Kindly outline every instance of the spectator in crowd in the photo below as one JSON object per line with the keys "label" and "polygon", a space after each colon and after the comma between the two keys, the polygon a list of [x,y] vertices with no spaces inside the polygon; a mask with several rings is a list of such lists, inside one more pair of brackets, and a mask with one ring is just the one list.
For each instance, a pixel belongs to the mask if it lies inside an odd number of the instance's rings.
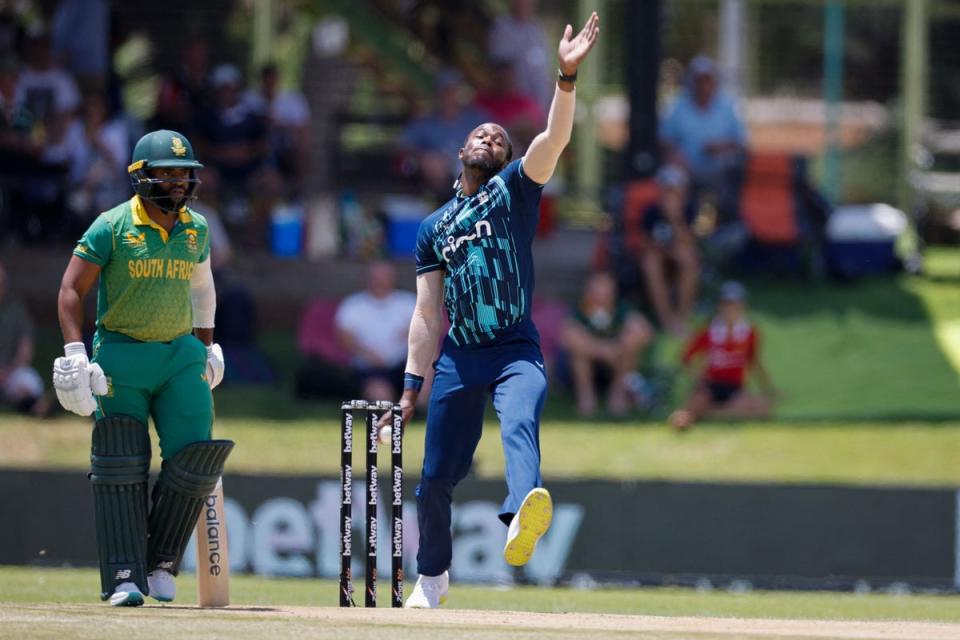
{"label": "spectator in crowd", "polygon": [[544,128],[546,121],[545,113],[536,100],[517,86],[514,63],[506,59],[490,61],[490,83],[486,90],[477,95],[475,105],[490,114],[491,118],[507,130],[514,145],[514,154],[522,155],[531,141]]}
{"label": "spectator in crowd", "polygon": [[614,416],[623,416],[630,410],[630,394],[627,385],[627,376],[636,369],[642,351],[650,343],[653,333],[648,322],[619,298],[615,278],[609,272],[596,272],[589,276],[579,303],[566,322],[561,334],[561,342],[568,355],[578,413],[584,417],[592,416],[597,410],[597,390],[602,387],[607,387],[607,411]]}
{"label": "spectator in crowd", "polygon": [[268,178],[269,171],[265,163],[268,151],[268,144],[266,120],[250,101],[243,99],[243,77],[234,65],[224,64],[214,69],[210,80],[214,91],[214,104],[201,120],[198,133],[198,146],[203,157],[209,158],[209,166],[218,173],[222,211],[226,223],[245,227],[246,233],[240,239],[253,246],[263,245],[267,217],[277,190],[275,181]]}
{"label": "spectator in crowd", "polygon": [[[687,370],[692,370],[694,361],[700,355],[704,361],[702,373],[692,375],[697,382],[684,407],[673,412],[669,420],[674,429],[681,431],[688,429],[698,420],[705,417],[736,419],[758,419],[768,417],[773,408],[777,393],[760,357],[758,332],[746,316],[746,290],[739,282],[727,281],[721,287],[717,314],[706,327],[693,337],[683,352],[682,361]],[[744,383],[748,371],[756,377],[761,389],[760,394],[748,391]]]}
{"label": "spectator in crowd", "polygon": [[25,237],[28,218],[24,211],[24,179],[36,171],[42,147],[33,135],[34,117],[16,97],[16,92],[19,69],[17,62],[11,55],[0,58],[0,197],[3,203],[0,209],[6,214],[0,217],[0,236],[6,240],[18,237]]}
{"label": "spectator in crowd", "polygon": [[26,65],[19,76],[16,100],[32,113],[40,122],[51,116],[72,116],[80,106],[81,96],[73,76],[56,64],[50,47],[50,40],[46,34],[32,36],[27,42]]}
{"label": "spectator in crowd", "polygon": [[84,89],[84,94],[105,90],[110,64],[109,52],[110,12],[109,3],[105,0],[61,0],[56,9],[51,24],[52,48],[57,60],[72,73]]}
{"label": "spectator in crowd", "polygon": [[311,113],[305,97],[301,91],[289,89],[281,90],[279,73],[276,64],[268,63],[261,68],[260,77],[260,89],[250,93],[249,97],[266,119],[269,142],[269,163],[282,177],[287,184],[287,196],[295,198],[302,197],[303,180],[309,167],[309,154],[311,141],[309,128]]}
{"label": "spectator in crowd", "polygon": [[[16,98],[16,91],[19,68],[14,58],[7,56],[0,58],[0,176],[13,177],[27,170],[36,160],[41,149],[32,136],[34,117]],[[0,189],[10,185],[0,181]]]}
{"label": "spectator in crowd", "polygon": [[21,6],[10,6],[14,3],[5,2],[0,4],[0,55],[14,54],[20,52],[22,43],[26,36],[26,27],[22,18],[28,7]]}
{"label": "spectator in crowd", "polygon": [[691,228],[687,195],[688,178],[683,170],[673,165],[665,165],[657,174],[658,200],[644,211],[642,218],[645,240],[639,258],[648,296],[662,328],[677,336],[684,335],[693,310],[700,281],[700,263],[696,240]]}
{"label": "spectator in crowd", "polygon": [[20,194],[18,206],[22,238],[29,242],[47,241],[73,233],[65,216],[69,179],[73,161],[80,151],[80,146],[84,144],[81,133],[75,125],[72,112],[53,110],[47,112],[42,121],[42,136],[36,137],[41,146],[38,160],[20,182]]}
{"label": "spectator in crowd", "polygon": [[349,354],[361,397],[368,400],[391,400],[397,397],[402,389],[407,352],[407,336],[416,301],[413,292],[396,290],[396,270],[390,262],[374,262],[369,267],[366,290],[348,296],[341,303],[336,311],[335,322],[339,342]]}
{"label": "spectator in crowd", "polygon": [[448,69],[439,73],[435,81],[436,97],[436,110],[410,123],[401,135],[399,142],[402,154],[406,156],[404,172],[419,178],[425,188],[440,199],[445,199],[455,178],[459,174],[458,152],[467,136],[473,129],[489,119],[487,114],[471,106],[465,106],[463,93],[466,88],[461,75],[456,70]]}
{"label": "spectator in crowd", "polygon": [[555,73],[551,65],[545,32],[542,22],[537,16],[537,0],[511,0],[509,13],[497,17],[492,26],[488,38],[488,56],[493,59],[511,61],[514,65],[517,78],[517,85],[521,91],[533,97],[543,111],[548,109],[554,91]]}
{"label": "spectator in crowd", "polygon": [[4,267],[0,264],[0,396],[4,404],[11,405],[19,411],[39,417],[47,415],[53,406],[50,396],[45,394],[41,377],[30,365],[34,354],[33,324],[22,304],[7,293],[7,276]]}
{"label": "spectator in crowd", "polygon": [[687,72],[687,85],[673,102],[662,120],[660,134],[666,162],[686,168],[692,179],[691,197],[697,208],[706,193],[715,200],[718,226],[737,220],[738,204],[747,141],[746,128],[733,99],[719,88],[718,71],[714,60],[700,55],[690,62]]}
{"label": "spectator in crowd", "polygon": [[[31,137],[34,117],[18,99],[16,94],[19,74],[19,67],[15,58],[11,56],[0,57],[0,149],[6,158],[7,154],[18,155],[22,154],[35,155],[38,149]],[[0,167],[7,168],[3,163]]]}
{"label": "spectator in crowd", "polygon": [[130,153],[129,142],[130,138],[126,120],[122,118],[110,118],[105,97],[99,93],[93,93],[85,99],[83,109],[83,120],[71,124],[72,130],[68,135],[72,136],[69,182],[71,191],[68,198],[68,204],[71,210],[80,220],[80,230],[84,229],[97,214],[112,208],[117,201],[127,198],[131,195],[129,180],[125,170]]}
{"label": "spectator in crowd", "polygon": [[209,64],[208,49],[204,40],[198,37],[190,40],[183,49],[180,65],[173,73],[162,78],[157,96],[154,123],[154,128],[175,130],[191,138],[200,119],[210,106],[211,99],[208,83]]}
{"label": "spectator in crowd", "polygon": [[196,191],[197,197],[191,208],[203,215],[207,222],[210,236],[211,267],[215,276],[219,278],[230,266],[234,252],[229,233],[223,223],[218,209],[217,194],[219,190],[217,174],[211,171],[201,170],[199,174],[203,188]]}

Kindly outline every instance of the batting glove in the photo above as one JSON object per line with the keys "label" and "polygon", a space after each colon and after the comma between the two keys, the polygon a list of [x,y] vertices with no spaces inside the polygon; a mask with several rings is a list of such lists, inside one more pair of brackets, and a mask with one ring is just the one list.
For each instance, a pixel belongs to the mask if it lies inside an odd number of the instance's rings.
{"label": "batting glove", "polygon": [[73,342],[64,346],[65,356],[56,358],[53,369],[53,383],[59,402],[63,408],[81,416],[90,416],[96,409],[97,405],[94,395],[105,395],[108,390],[107,380],[102,369],[98,364],[90,363],[83,343]]}
{"label": "batting glove", "polygon": [[207,352],[206,375],[211,390],[220,384],[223,380],[225,369],[225,363],[223,353],[221,348],[218,344],[214,343],[206,347]]}

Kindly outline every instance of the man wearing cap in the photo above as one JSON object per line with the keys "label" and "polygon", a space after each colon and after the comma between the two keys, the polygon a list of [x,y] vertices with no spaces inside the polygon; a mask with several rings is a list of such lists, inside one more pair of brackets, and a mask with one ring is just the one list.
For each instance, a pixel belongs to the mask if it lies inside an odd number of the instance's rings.
{"label": "man wearing cap", "polygon": [[[671,425],[678,431],[686,430],[699,419],[707,416],[725,419],[759,419],[767,417],[772,410],[777,393],[760,358],[758,332],[746,316],[746,289],[738,281],[726,281],[721,287],[717,312],[710,324],[693,337],[683,352],[682,359],[684,366],[691,370],[696,358],[701,355],[705,361],[698,382],[683,408],[676,410],[669,418]],[[758,395],[747,390],[744,383],[748,371],[756,377],[762,393]]]}
{"label": "man wearing cap", "polygon": [[735,219],[738,205],[739,174],[742,168],[747,141],[746,129],[733,98],[719,89],[716,63],[706,56],[698,56],[689,63],[685,88],[669,108],[660,125],[660,136],[666,162],[686,168],[692,179],[692,197],[697,201],[704,191],[713,191],[722,223]]}
{"label": "man wearing cap", "polygon": [[[163,602],[173,600],[180,560],[206,495],[212,492],[233,442],[212,439],[213,403],[211,391],[224,377],[222,349],[213,342],[215,291],[210,265],[208,227],[205,218],[188,208],[200,183],[195,172],[203,166],[195,159],[191,143],[177,131],[161,130],[148,133],[136,144],[128,171],[135,196],[98,216],[78,242],[63,277],[58,298],[58,311],[66,352],[54,362],[53,383],[62,407],[84,417],[95,413],[89,478],[92,486],[101,576],[101,598],[116,606],[139,606],[146,593]],[[99,285],[93,356],[89,359],[82,339],[83,299],[96,281]],[[163,463],[148,506],[147,484],[151,454],[147,423],[153,417]]]}

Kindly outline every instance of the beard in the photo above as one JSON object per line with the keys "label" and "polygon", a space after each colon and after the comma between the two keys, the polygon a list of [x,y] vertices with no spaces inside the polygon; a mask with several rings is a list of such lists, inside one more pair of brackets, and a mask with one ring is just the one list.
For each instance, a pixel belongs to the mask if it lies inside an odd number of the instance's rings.
{"label": "beard", "polygon": [[492,155],[477,154],[468,156],[462,161],[465,168],[476,170],[492,175],[496,173],[501,168],[494,161]]}
{"label": "beard", "polygon": [[182,208],[190,203],[196,190],[196,184],[187,187],[183,193],[174,197],[171,193],[172,189],[163,185],[154,185],[154,193],[151,199],[154,203],[166,213],[171,214],[179,212]]}

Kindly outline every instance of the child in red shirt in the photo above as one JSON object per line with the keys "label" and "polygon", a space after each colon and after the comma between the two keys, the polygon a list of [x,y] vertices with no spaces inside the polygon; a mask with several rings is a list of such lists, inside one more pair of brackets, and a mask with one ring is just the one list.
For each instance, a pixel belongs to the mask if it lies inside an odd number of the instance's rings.
{"label": "child in red shirt", "polygon": [[[768,416],[773,407],[776,392],[759,357],[757,329],[748,321],[745,313],[746,290],[739,282],[729,281],[722,285],[717,313],[711,322],[691,339],[682,356],[684,366],[690,369],[695,359],[702,354],[705,366],[697,384],[684,407],[673,412],[668,420],[676,430],[688,429],[696,420],[707,416],[723,418],[763,418]],[[748,370],[755,374],[762,390],[760,395],[749,392],[743,385]]]}

